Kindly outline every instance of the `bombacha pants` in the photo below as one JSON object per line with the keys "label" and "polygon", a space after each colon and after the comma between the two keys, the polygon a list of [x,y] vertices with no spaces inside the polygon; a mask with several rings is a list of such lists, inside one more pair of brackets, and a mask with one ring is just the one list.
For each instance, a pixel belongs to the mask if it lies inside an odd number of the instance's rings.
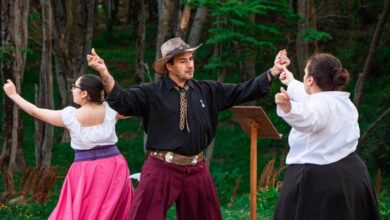
{"label": "bombacha pants", "polygon": [[161,220],[166,219],[168,209],[176,202],[176,211],[178,220],[221,220],[222,218],[218,199],[214,184],[210,175],[207,164],[203,161],[198,162],[196,165],[184,166],[175,165],[158,159],[149,155],[142,169],[140,182],[136,189],[130,210],[130,220]]}

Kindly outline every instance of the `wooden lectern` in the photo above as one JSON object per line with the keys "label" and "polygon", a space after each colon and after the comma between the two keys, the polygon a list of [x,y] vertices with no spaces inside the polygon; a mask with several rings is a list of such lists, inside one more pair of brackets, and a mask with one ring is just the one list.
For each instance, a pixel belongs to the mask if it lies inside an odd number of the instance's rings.
{"label": "wooden lectern", "polygon": [[241,126],[247,135],[250,137],[251,141],[250,169],[250,220],[256,220],[256,213],[257,191],[257,138],[281,139],[281,136],[271,122],[262,108],[258,106],[234,106],[232,109],[235,118]]}

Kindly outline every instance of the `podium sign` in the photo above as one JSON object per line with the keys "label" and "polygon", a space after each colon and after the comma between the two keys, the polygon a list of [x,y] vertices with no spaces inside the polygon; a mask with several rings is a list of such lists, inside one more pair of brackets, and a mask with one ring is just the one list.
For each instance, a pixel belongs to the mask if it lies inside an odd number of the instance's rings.
{"label": "podium sign", "polygon": [[281,139],[281,135],[279,134],[274,126],[267,116],[263,109],[258,106],[235,106],[231,109],[235,118],[245,132],[251,139],[250,172],[250,220],[256,220],[256,213],[257,191],[257,138]]}

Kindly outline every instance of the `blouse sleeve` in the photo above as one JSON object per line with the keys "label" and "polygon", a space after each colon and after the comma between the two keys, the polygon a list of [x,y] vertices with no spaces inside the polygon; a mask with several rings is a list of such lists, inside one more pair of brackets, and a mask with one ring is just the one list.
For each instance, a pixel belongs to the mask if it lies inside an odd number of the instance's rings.
{"label": "blouse sleeve", "polygon": [[287,114],[282,111],[278,105],[277,108],[277,114],[283,118],[288,124],[298,131],[305,133],[318,131],[323,128],[328,124],[330,117],[330,110],[327,102],[322,102],[318,100],[317,101],[299,102],[291,101],[291,111]]}
{"label": "blouse sleeve", "polygon": [[116,123],[116,117],[118,113],[113,109],[111,108],[107,102],[104,102],[104,104],[107,110],[107,113],[106,113],[110,120],[114,120]]}
{"label": "blouse sleeve", "polygon": [[287,92],[292,100],[298,102],[304,102],[308,100],[309,95],[305,91],[303,83],[297,80],[294,80],[288,85]]}
{"label": "blouse sleeve", "polygon": [[73,122],[74,122],[75,116],[75,108],[70,106],[69,106],[65,108],[61,111],[61,117],[63,121],[66,128],[70,128]]}

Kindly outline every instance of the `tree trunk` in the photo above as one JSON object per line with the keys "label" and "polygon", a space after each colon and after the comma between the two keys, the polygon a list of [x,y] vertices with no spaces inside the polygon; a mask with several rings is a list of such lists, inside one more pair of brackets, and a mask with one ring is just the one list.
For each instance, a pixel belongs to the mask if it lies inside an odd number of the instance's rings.
{"label": "tree trunk", "polygon": [[[252,50],[253,51],[246,51],[245,56],[247,57],[244,61],[244,67],[242,73],[241,81],[246,81],[255,78],[256,74],[256,58],[257,56],[256,51]],[[256,18],[255,14],[250,14],[249,17],[252,23],[255,23]],[[256,100],[254,100],[243,104],[245,105],[252,106],[256,105]]]}
{"label": "tree trunk", "polygon": [[190,2],[188,1],[186,5],[184,7],[183,11],[179,17],[179,23],[176,34],[175,33],[176,37],[180,37],[181,39],[186,40],[186,34],[188,29],[190,17],[191,15],[191,9],[188,4]]}
{"label": "tree trunk", "polygon": [[199,7],[196,12],[194,17],[192,25],[189,33],[188,40],[189,45],[194,46],[198,45],[200,42],[201,37],[204,26],[207,20],[207,8],[205,7]]}
{"label": "tree trunk", "polygon": [[[317,20],[316,9],[315,0],[309,0],[308,3],[308,20],[309,24],[308,24],[310,28],[317,29]],[[317,41],[313,41],[311,44],[311,45],[313,49],[312,50],[311,49],[312,53],[317,52],[319,51],[318,44],[318,42]]]}
{"label": "tree trunk", "polygon": [[146,13],[145,0],[139,0],[136,2],[136,6],[135,8],[138,12],[138,17],[137,15],[135,34],[136,32],[136,52],[135,83],[139,84],[145,81],[145,75],[144,77],[145,71],[144,55],[145,37],[145,21],[146,17],[145,15]]}
{"label": "tree trunk", "polygon": [[387,108],[371,125],[367,128],[363,134],[359,139],[359,141],[357,147],[358,148],[363,144],[368,137],[368,136],[373,129],[374,128],[386,117],[390,114],[390,108]]}
{"label": "tree trunk", "polygon": [[[69,105],[72,103],[71,89],[70,86],[80,75],[85,73],[87,67],[86,60],[86,55],[90,52],[91,48],[96,12],[96,0],[86,1],[68,0],[70,1],[53,0],[54,18],[54,42],[53,47],[55,54],[57,78],[61,78],[57,85],[64,90],[61,91],[61,107]],[[61,85],[62,81],[65,84],[64,89]]]}
{"label": "tree trunk", "polygon": [[[71,0],[67,1],[57,0],[53,0],[54,19],[53,40],[53,44],[55,64],[55,71],[60,97],[60,104],[62,108],[69,105],[73,102],[71,92],[71,88],[70,86],[80,75],[85,73],[87,65],[86,62],[86,55],[90,52],[91,48],[96,12],[96,0],[84,1]],[[65,131],[61,142],[69,141],[69,137]]]}
{"label": "tree trunk", "polygon": [[159,9],[158,10],[159,6],[158,8],[159,3],[157,2],[160,0],[147,0],[148,4],[148,10],[149,8],[148,13],[149,11],[148,15],[148,19],[152,20],[153,21],[158,17]]}
{"label": "tree trunk", "polygon": [[[37,105],[42,108],[53,109],[54,107],[53,94],[52,59],[52,21],[53,17],[52,12],[51,0],[40,0],[42,19],[41,17],[42,27],[42,53],[40,71],[40,80],[39,85],[38,100]],[[52,151],[53,139],[53,127],[41,121],[36,120],[35,150],[36,156],[36,165],[37,169],[41,169],[46,172],[50,167],[51,155]]]}
{"label": "tree trunk", "polygon": [[308,22],[307,20],[309,13],[308,5],[310,0],[299,0],[301,1],[297,1],[297,13],[299,14],[300,18],[298,24],[298,32],[296,45],[297,53],[297,58],[298,68],[300,75],[301,80],[303,77],[303,70],[305,66],[305,62],[308,56],[308,43],[304,41],[303,35],[307,29],[308,27]]}
{"label": "tree trunk", "polygon": [[[248,50],[246,54],[247,59],[245,59],[244,64],[244,70],[242,76],[242,81],[246,81],[255,77],[256,73],[255,65],[256,63],[256,52],[250,52],[250,50],[248,55]],[[255,23],[255,18],[257,17],[253,14],[251,15],[249,15],[249,17],[252,23]]]}
{"label": "tree trunk", "polygon": [[[178,0],[158,0],[159,16],[158,33],[156,43],[156,60],[160,58],[161,58],[161,45],[167,40],[173,37],[174,35],[174,27],[177,25],[174,25],[177,17],[177,13],[178,11],[177,9],[179,4]],[[155,74],[155,80],[159,80],[160,76],[159,74]]]}
{"label": "tree trunk", "polygon": [[390,4],[390,0],[388,0],[383,4],[385,4],[381,15],[375,30],[372,41],[371,42],[367,57],[363,68],[363,72],[360,74],[355,87],[354,99],[354,103],[357,109],[360,106],[362,97],[363,97],[364,91],[367,75],[368,75],[378,46],[387,18],[389,14]]}
{"label": "tree trunk", "polygon": [[[4,55],[3,59],[1,61],[1,70],[3,83],[7,79],[11,79],[15,83],[17,91],[20,95],[23,78],[23,74],[25,66],[28,31],[28,24],[29,0],[1,0],[1,45]],[[13,174],[15,170],[21,170],[25,168],[25,162],[22,145],[22,132],[21,113],[19,108],[8,98],[3,98],[3,123],[2,127],[3,135],[3,149],[0,158],[0,170],[4,173],[6,185],[6,192],[11,195],[14,191]]]}
{"label": "tree trunk", "polygon": [[[131,38],[134,39],[136,38],[137,32],[136,34],[137,26],[137,21],[138,23],[137,14],[138,12],[136,6],[137,8],[137,3],[140,1],[130,0],[128,2],[128,9],[127,20],[127,24],[131,25],[133,30],[132,33]],[[145,5],[145,0],[143,0],[142,1]]]}
{"label": "tree trunk", "polygon": [[108,35],[108,39],[111,43],[112,39],[113,24],[114,22],[112,16],[112,4],[111,0],[105,0],[103,5],[103,9],[105,13],[106,21],[107,31]]}
{"label": "tree trunk", "polygon": [[[214,150],[215,146],[215,136],[212,141],[206,149],[205,152],[205,160],[208,166],[210,166]],[[217,81],[221,82],[225,82],[224,81],[226,74],[226,69],[224,68],[218,71],[217,77]],[[214,56],[218,56],[221,53],[222,49],[222,44],[216,44],[214,47],[214,52],[213,50]]]}
{"label": "tree trunk", "polygon": [[[217,75],[217,81],[222,82],[224,82],[226,75],[226,69],[224,68],[220,69],[219,68]],[[223,44],[221,43],[217,43],[219,44],[215,44],[213,53],[215,57],[217,57],[222,53],[223,49]]]}
{"label": "tree trunk", "polygon": [[111,18],[114,23],[118,23],[120,22],[118,16],[120,3],[119,0],[113,0],[113,3],[111,3]]}

